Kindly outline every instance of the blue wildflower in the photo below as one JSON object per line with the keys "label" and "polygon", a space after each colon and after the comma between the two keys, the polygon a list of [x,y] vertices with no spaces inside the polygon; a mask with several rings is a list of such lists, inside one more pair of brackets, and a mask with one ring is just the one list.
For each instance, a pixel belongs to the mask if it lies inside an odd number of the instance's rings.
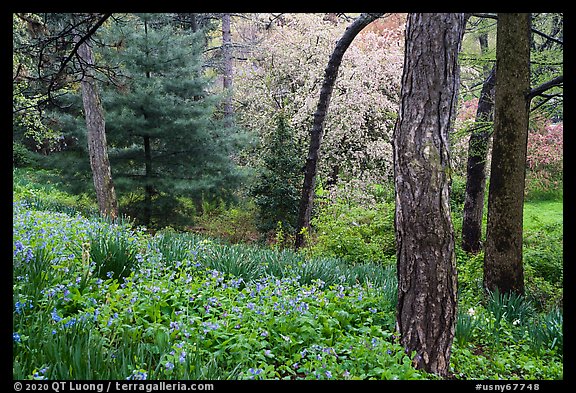
{"label": "blue wildflower", "polygon": [[248,371],[249,373],[253,375],[257,375],[261,374],[263,370],[258,368],[259,369],[250,368]]}
{"label": "blue wildflower", "polygon": [[58,322],[62,320],[62,317],[59,316],[56,309],[55,307],[51,313],[52,318],[54,322]]}
{"label": "blue wildflower", "polygon": [[15,256],[16,255],[22,251],[24,250],[24,246],[22,242],[18,240],[14,243],[15,248],[14,253],[13,255]]}
{"label": "blue wildflower", "polygon": [[221,326],[217,323],[207,322],[203,322],[202,325],[206,328],[202,330],[206,333],[209,331],[218,329]]}
{"label": "blue wildflower", "polygon": [[302,312],[307,311],[309,307],[307,303],[305,302],[300,302],[300,303],[296,308],[297,311]]}
{"label": "blue wildflower", "polygon": [[76,319],[74,318],[71,319],[65,323],[64,327],[67,328],[72,326],[76,323]]}
{"label": "blue wildflower", "polygon": [[14,332],[13,335],[13,341],[17,342],[17,343],[21,342],[21,337],[18,333]]}
{"label": "blue wildflower", "polygon": [[33,257],[33,253],[31,249],[29,248],[27,251],[25,259],[25,262],[28,263]]}
{"label": "blue wildflower", "polygon": [[33,374],[33,379],[36,380],[43,380],[47,379],[44,374],[46,373],[47,369],[46,367],[43,368],[37,371]]}

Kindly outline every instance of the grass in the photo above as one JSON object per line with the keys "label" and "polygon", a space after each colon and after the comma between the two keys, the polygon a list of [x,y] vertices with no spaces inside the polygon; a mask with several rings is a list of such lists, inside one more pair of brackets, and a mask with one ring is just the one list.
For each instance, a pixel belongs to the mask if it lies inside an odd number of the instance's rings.
{"label": "grass", "polygon": [[563,221],[563,201],[553,200],[539,200],[535,201],[529,201],[524,204],[524,230],[527,232],[540,230],[543,226],[556,225],[562,225]]}

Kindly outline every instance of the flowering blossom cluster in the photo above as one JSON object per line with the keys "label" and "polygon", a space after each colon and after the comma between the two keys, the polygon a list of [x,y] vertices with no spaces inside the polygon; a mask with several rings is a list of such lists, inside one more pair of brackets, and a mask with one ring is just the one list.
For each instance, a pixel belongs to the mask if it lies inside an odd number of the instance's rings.
{"label": "flowering blossom cluster", "polygon": [[[403,57],[402,40],[398,39],[401,28],[390,30],[374,30],[363,32],[357,36],[345,54],[340,67],[324,126],[325,133],[319,170],[321,176],[326,176],[338,166],[341,177],[358,177],[370,182],[380,181],[392,174],[392,160],[391,137],[398,105],[398,98]],[[273,120],[277,112],[281,111],[289,117],[291,125],[296,131],[295,137],[304,151],[307,147],[308,137],[317,103],[325,67],[335,43],[341,36],[347,23],[334,24],[323,19],[323,14],[288,14],[283,16],[284,23],[262,33],[258,46],[249,54],[249,60],[235,65],[235,93],[239,102],[238,119],[247,129],[256,130],[264,141],[275,128]]]}
{"label": "flowering blossom cluster", "polygon": [[547,121],[543,125],[531,130],[528,137],[527,163],[529,170],[536,170],[544,168],[549,168],[558,171],[562,171],[563,147],[563,122],[555,123]]}

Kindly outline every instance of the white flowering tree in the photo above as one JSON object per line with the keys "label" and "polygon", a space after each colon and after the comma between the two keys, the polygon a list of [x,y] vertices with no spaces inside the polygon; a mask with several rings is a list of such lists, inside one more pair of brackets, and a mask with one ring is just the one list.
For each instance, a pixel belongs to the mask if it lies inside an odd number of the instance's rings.
{"label": "white flowering tree", "polygon": [[[318,170],[320,181],[334,184],[360,180],[363,184],[383,181],[393,175],[391,137],[397,111],[400,79],[403,59],[403,22],[397,26],[381,26],[360,33],[347,50],[341,64],[330,103],[330,109],[324,121],[324,133]],[[245,61],[236,61],[234,74],[235,88],[234,93],[238,122],[246,128],[255,132],[263,139],[275,129],[274,116],[280,109],[286,114],[304,155],[307,145],[327,61],[333,50],[336,41],[342,34],[349,23],[337,21],[322,14],[286,14],[275,19],[273,23],[261,23],[261,29],[254,28],[258,24],[251,24],[252,42],[256,42],[244,56]],[[249,164],[257,164],[258,157],[248,157]]]}

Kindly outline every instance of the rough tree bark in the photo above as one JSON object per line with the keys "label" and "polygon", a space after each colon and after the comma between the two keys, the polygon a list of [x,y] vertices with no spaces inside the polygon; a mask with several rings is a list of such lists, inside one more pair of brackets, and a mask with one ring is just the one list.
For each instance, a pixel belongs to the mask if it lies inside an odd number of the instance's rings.
{"label": "rough tree bark", "polygon": [[304,245],[305,241],[305,233],[310,227],[310,222],[313,203],[315,181],[320,147],[323,134],[323,125],[328,109],[334,85],[343,56],[345,52],[353,40],[360,31],[369,24],[383,15],[382,13],[366,13],[360,15],[345,31],[341,38],[337,42],[335,48],[329,59],[328,64],[325,70],[324,79],[321,87],[319,101],[314,115],[313,126],[310,135],[310,140],[309,149],[306,161],[303,185],[299,208],[295,240],[295,249],[298,249]]}
{"label": "rough tree bark", "polygon": [[100,213],[103,215],[114,219],[118,217],[118,206],[114,186],[112,179],[110,166],[107,149],[104,112],[98,91],[96,81],[93,75],[94,57],[91,49],[86,40],[78,46],[77,53],[81,61],[84,73],[81,82],[82,97],[86,121],[88,148],[96,195]]}
{"label": "rough tree bark", "polygon": [[484,200],[486,181],[486,171],[485,171],[491,133],[491,128],[486,123],[491,122],[493,117],[494,100],[496,77],[494,66],[483,84],[476,115],[475,124],[475,130],[471,133],[468,146],[467,177],[463,215],[462,234],[462,247],[464,251],[476,254],[482,249],[482,222],[484,206]]}
{"label": "rough tree bark", "polygon": [[398,289],[397,324],[401,343],[413,357],[414,367],[443,376],[448,375],[452,341],[454,337],[457,299],[457,289],[454,247],[454,232],[451,220],[449,198],[450,168],[448,135],[454,120],[459,84],[459,68],[457,59],[465,24],[465,16],[461,13],[439,14],[413,13],[408,16],[406,31],[404,69],[402,79],[400,112],[393,135],[396,205],[395,224],[396,228]]}
{"label": "rough tree bark", "polygon": [[529,13],[498,13],[497,32],[496,71],[497,76],[495,99],[494,127],[488,207],[488,216],[484,264],[484,287],[491,291],[499,290],[500,293],[524,294],[524,279],[522,257],[523,213],[530,93],[530,32],[531,26]]}

